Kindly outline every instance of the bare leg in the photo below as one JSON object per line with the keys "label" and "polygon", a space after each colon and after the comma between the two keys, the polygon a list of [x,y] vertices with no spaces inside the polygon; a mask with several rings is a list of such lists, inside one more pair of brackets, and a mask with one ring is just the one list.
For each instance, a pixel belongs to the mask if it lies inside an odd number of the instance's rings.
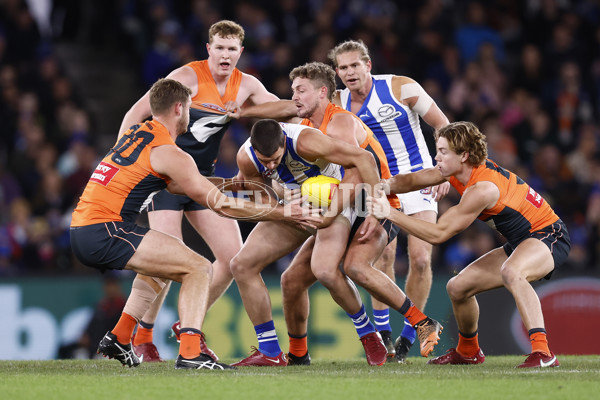
{"label": "bare leg", "polygon": [[210,289],[209,308],[216,302],[229,287],[234,279],[230,269],[229,264],[231,260],[240,250],[243,244],[241,235],[237,221],[219,216],[210,210],[195,211],[187,212],[185,214],[191,224],[205,241],[211,250],[215,258],[213,265],[213,277]]}
{"label": "bare leg", "polygon": [[233,258],[230,265],[247,313],[253,325],[255,326],[272,320],[271,302],[267,288],[260,274],[266,266],[292,251],[302,244],[310,235],[290,225],[268,221],[258,223],[247,239],[239,253]]}
{"label": "bare leg", "polygon": [[283,309],[288,333],[298,336],[306,334],[308,329],[308,319],[310,308],[308,290],[317,280],[310,268],[310,260],[315,239],[312,235],[303,245],[281,277],[281,285],[283,297]]}

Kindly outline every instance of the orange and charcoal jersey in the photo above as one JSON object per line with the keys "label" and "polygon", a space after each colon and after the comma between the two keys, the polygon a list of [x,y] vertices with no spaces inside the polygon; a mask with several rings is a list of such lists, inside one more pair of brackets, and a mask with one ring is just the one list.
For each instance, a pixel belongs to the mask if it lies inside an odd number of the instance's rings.
{"label": "orange and charcoal jersey", "polygon": [[[325,111],[322,123],[319,127],[315,127],[309,119],[303,119],[300,124],[319,129],[322,133],[327,134],[327,126],[331,121],[334,115],[338,113],[345,113],[350,115],[358,120],[367,134],[366,138],[360,145],[361,148],[370,152],[374,156],[380,175],[382,179],[388,179],[392,177],[384,150],[372,131],[363,121],[354,114],[332,103],[329,103]],[[397,209],[401,207],[400,201],[396,195],[392,194],[387,196],[389,202],[391,206]]]}
{"label": "orange and charcoal jersey", "polygon": [[221,96],[209,68],[207,60],[191,62],[185,65],[195,71],[198,83],[198,92],[192,99],[190,110],[190,120],[187,132],[177,138],[176,143],[179,147],[193,157],[201,174],[208,176],[213,175],[221,141],[232,120],[226,115],[225,104],[230,101],[236,101],[242,79],[242,72],[235,68],[229,78],[224,95]]}
{"label": "orange and charcoal jersey", "polygon": [[547,202],[517,175],[499,166],[489,158],[484,164],[474,167],[469,180],[466,185],[462,185],[455,177],[450,177],[449,182],[462,195],[467,188],[478,182],[487,181],[496,185],[501,193],[494,207],[484,210],[478,217],[500,233],[512,244],[517,244],[531,233],[557,222],[559,218]]}
{"label": "orange and charcoal jersey", "polygon": [[169,178],[154,171],[150,162],[150,152],[155,147],[163,145],[175,145],[166,128],[157,121],[148,121],[141,124],[132,126],[109,151],[96,168],[87,184],[73,213],[71,227],[76,227],[114,221],[135,222],[139,213],[144,209],[154,194],[166,187],[170,181]]}

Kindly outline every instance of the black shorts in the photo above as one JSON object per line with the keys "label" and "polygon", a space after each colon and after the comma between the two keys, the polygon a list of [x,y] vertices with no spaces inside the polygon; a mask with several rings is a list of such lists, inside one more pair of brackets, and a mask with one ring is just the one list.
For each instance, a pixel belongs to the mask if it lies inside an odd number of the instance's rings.
{"label": "black shorts", "polygon": [[[540,230],[533,232],[526,236],[512,243],[506,243],[503,247],[507,256],[510,256],[516,247],[523,241],[529,238],[534,238],[543,242],[549,249],[554,260],[554,269],[560,267],[567,259],[570,251],[571,245],[570,237],[566,226],[563,221],[559,219],[558,221]],[[554,270],[544,277],[544,279],[550,279],[551,276]]]}
{"label": "black shorts", "polygon": [[127,264],[139,246],[146,233],[151,229],[140,226],[132,222],[108,222],[79,227],[71,227],[70,232],[70,239],[72,250],[75,255],[83,264],[103,271],[107,269],[117,269],[122,270]]}
{"label": "black shorts", "polygon": [[[387,244],[388,244],[396,238],[400,230],[398,226],[394,224],[388,219],[383,219],[378,222],[382,225],[388,236]],[[348,243],[350,243],[357,231],[360,226],[364,221],[365,217],[357,217],[351,228],[350,234],[349,236]]]}
{"label": "black shorts", "polygon": [[183,195],[176,195],[171,193],[166,190],[162,190],[154,196],[146,208],[148,212],[161,210],[190,211],[195,211],[204,210],[207,209],[187,196]]}

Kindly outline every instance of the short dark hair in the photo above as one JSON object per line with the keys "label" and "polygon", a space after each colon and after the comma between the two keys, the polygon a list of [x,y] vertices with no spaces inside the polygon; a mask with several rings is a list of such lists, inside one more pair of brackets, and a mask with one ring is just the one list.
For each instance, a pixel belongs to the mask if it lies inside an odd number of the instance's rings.
{"label": "short dark hair", "polygon": [[250,143],[256,152],[267,157],[271,156],[280,148],[284,147],[285,141],[285,136],[279,122],[272,119],[263,119],[256,122],[251,129],[250,138]]}
{"label": "short dark hair", "polygon": [[169,110],[170,107],[179,102],[185,104],[192,92],[188,87],[177,81],[172,79],[161,78],[151,86],[149,98],[152,115],[159,115]]}
{"label": "short dark hair", "polygon": [[435,141],[440,137],[444,137],[448,142],[450,149],[456,153],[460,154],[465,152],[469,152],[468,162],[473,166],[477,166],[483,164],[487,158],[487,149],[486,136],[480,132],[477,126],[471,122],[465,121],[458,121],[445,126],[435,132]]}
{"label": "short dark hair", "polygon": [[335,71],[330,66],[320,62],[310,62],[295,68],[290,73],[289,77],[292,81],[297,77],[310,80],[312,81],[314,87],[320,87],[325,86],[328,92],[327,95],[330,101],[333,99],[336,92]]}

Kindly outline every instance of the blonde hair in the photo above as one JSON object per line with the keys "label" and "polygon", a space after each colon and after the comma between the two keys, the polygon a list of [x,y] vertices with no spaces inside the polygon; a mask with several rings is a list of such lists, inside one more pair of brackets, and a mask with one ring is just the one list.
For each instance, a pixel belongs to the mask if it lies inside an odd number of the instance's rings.
{"label": "blonde hair", "polygon": [[487,148],[486,137],[475,124],[465,121],[453,122],[441,128],[436,131],[435,136],[436,142],[439,137],[445,138],[448,142],[450,149],[458,154],[466,152],[469,154],[468,161],[471,165],[475,166],[483,164],[487,158]]}
{"label": "blonde hair", "polygon": [[343,42],[339,44],[328,53],[328,57],[336,68],[338,67],[336,58],[340,54],[346,53],[354,51],[358,52],[362,61],[366,63],[371,60],[367,46],[365,45],[363,41],[359,39],[358,41],[350,40]]}
{"label": "blonde hair", "polygon": [[209,29],[208,35],[209,43],[212,43],[214,36],[218,35],[223,38],[238,37],[241,46],[245,37],[245,32],[242,26],[233,21],[227,20],[222,20],[213,24]]}
{"label": "blonde hair", "polygon": [[327,95],[330,102],[334,97],[336,88],[335,75],[335,71],[329,66],[320,62],[311,62],[295,68],[291,71],[289,77],[292,81],[297,78],[302,78],[312,80],[315,87],[325,86],[328,92]]}

